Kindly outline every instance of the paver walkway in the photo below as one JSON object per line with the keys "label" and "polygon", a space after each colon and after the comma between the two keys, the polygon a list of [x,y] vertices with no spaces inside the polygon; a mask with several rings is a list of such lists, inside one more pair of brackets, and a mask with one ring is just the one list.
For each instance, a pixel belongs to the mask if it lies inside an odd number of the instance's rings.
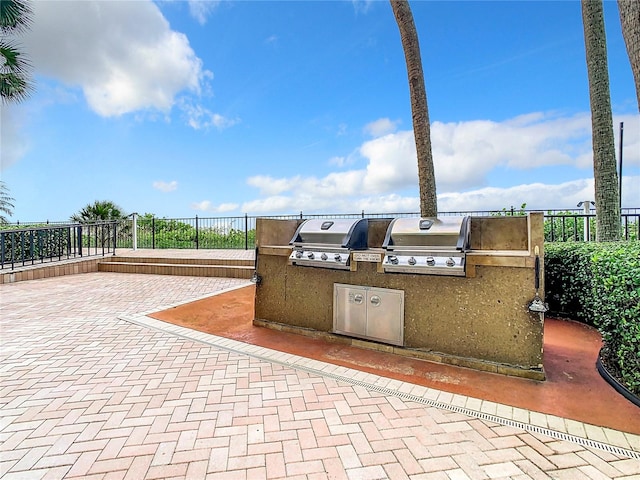
{"label": "paver walkway", "polygon": [[[544,431],[498,421],[501,407],[476,415],[456,408],[455,396],[300,358],[164,324],[141,314],[245,284],[243,280],[95,273],[0,285],[0,410],[0,479],[80,478],[85,479],[218,479],[290,478],[295,479],[391,479],[586,478],[640,478],[640,459],[632,452],[613,446],[572,441],[568,436],[547,436]],[[620,435],[623,441],[635,442],[637,437]]]}

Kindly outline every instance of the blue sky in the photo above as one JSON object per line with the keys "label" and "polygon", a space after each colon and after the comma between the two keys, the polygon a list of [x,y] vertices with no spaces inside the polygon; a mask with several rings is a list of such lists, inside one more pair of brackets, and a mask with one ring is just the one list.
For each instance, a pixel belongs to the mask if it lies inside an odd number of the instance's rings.
{"label": "blue sky", "polygon": [[[270,215],[299,213],[418,212],[417,173],[405,63],[397,27],[388,1],[70,1],[35,1],[33,29],[19,39],[34,64],[35,93],[25,103],[2,107],[1,141],[1,174],[16,202],[12,221],[64,220],[93,200],[112,200],[129,213],[151,213],[163,217]],[[412,1],[411,5],[420,39],[431,124],[440,211],[499,209],[526,203],[528,209],[575,208],[578,201],[594,199],[588,87],[579,1]],[[619,123],[624,122],[623,206],[640,208],[640,120],[632,75],[621,33],[616,1],[604,1],[616,151]]]}

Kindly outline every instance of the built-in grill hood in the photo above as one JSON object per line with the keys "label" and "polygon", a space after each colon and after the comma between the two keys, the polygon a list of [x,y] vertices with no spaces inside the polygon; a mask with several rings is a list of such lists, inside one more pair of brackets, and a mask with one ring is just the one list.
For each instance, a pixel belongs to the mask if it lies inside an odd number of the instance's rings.
{"label": "built-in grill hood", "polygon": [[469,235],[470,217],[450,217],[437,218],[396,218],[389,225],[382,247],[387,251],[384,257],[382,265],[384,272],[411,273],[442,275],[465,276],[465,269],[466,251],[469,250]]}
{"label": "built-in grill hood", "polygon": [[289,244],[294,247],[288,261],[293,265],[339,269],[350,269],[350,251],[367,249],[368,237],[368,219],[309,219],[300,224]]}

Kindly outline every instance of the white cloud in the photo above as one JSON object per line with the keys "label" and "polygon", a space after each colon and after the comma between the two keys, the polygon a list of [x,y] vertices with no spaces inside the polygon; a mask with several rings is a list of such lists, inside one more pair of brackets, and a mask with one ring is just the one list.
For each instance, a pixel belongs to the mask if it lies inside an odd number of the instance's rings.
{"label": "white cloud", "polygon": [[287,179],[275,179],[271,176],[267,176],[257,175],[259,176],[254,176],[247,179],[247,184],[254,187],[258,188],[261,194],[272,195],[276,195],[294,188],[301,181],[300,177],[294,177]]}
{"label": "white cloud", "polygon": [[417,184],[417,159],[415,151],[415,143],[412,131],[402,131],[397,133],[384,136],[364,143],[360,148],[361,155],[368,160],[366,172],[362,182],[362,187],[366,193],[388,193],[409,186]]}
{"label": "white cloud", "polygon": [[219,5],[220,1],[218,0],[189,0],[189,11],[192,17],[196,19],[200,25],[204,25],[208,18],[211,13]]}
{"label": "white cloud", "polygon": [[48,1],[34,2],[34,25],[24,39],[37,73],[57,79],[70,86],[80,86],[91,109],[102,116],[110,117],[141,110],[169,111],[174,103],[176,95],[185,90],[197,94],[201,92],[210,76],[203,68],[201,60],[196,56],[184,34],[172,30],[156,5],[152,1],[119,2],[86,0],[73,2],[63,1]]}
{"label": "white cloud", "polygon": [[[532,183],[503,188],[490,187],[459,193],[447,193],[438,195],[439,212],[483,211],[508,209],[512,207],[518,209],[525,202],[527,210],[568,209],[575,209],[579,201],[594,199],[594,183],[592,178],[585,178],[557,184]],[[241,206],[241,211],[251,214],[269,214],[284,213],[289,214],[302,211],[304,213],[358,213],[362,211],[370,213],[414,213],[419,211],[419,195],[401,195],[397,194],[345,197],[316,197],[297,190],[287,195],[277,195],[246,202]],[[636,187],[640,182],[640,177],[636,176],[623,177],[623,206],[640,206],[640,193]]]}
{"label": "white cloud", "polygon": [[216,205],[206,199],[205,201],[195,202],[190,205],[190,208],[193,210],[216,213],[225,213],[233,211],[237,209],[239,205],[234,203],[224,203]]}
{"label": "white cloud", "polygon": [[352,4],[356,13],[361,13],[366,14],[374,0],[352,0]]}
{"label": "white cloud", "polygon": [[24,111],[19,110],[15,105],[3,105],[0,109],[0,171],[6,170],[10,166],[15,163],[26,154],[29,149],[29,140],[23,130],[23,125],[26,121]]}
{"label": "white cloud", "polygon": [[187,120],[187,124],[196,130],[214,128],[221,130],[235,125],[241,121],[238,119],[231,119],[217,113],[212,112],[208,109],[200,105],[195,105],[188,101],[180,102],[180,107]]}
{"label": "white cloud", "polygon": [[[440,211],[503,209],[527,203],[529,208],[573,208],[577,202],[594,198],[591,164],[590,115],[582,114],[569,117],[534,112],[502,122],[478,121],[445,124],[437,121],[432,127],[432,142]],[[322,177],[300,176],[280,178],[257,176],[249,178],[247,183],[259,189],[259,194],[264,197],[245,203],[242,208],[245,212],[338,211],[418,211],[417,164],[412,131],[401,131],[367,141],[356,151],[367,163],[366,168],[329,173]],[[497,168],[518,171],[531,171],[533,178],[538,168],[558,165],[572,167],[575,175],[583,178],[558,184],[534,183],[503,188],[487,187],[488,175]],[[637,135],[626,135],[624,165],[634,167],[640,166],[640,140]],[[640,205],[640,193],[632,185],[633,177],[624,178],[623,195],[624,205]],[[614,116],[614,123],[625,121],[625,130],[640,131],[640,115]],[[347,163],[342,157],[335,157],[328,163],[342,167]],[[401,191],[414,192],[406,196],[399,195]],[[582,170],[585,157],[589,161]]]}
{"label": "white cloud", "polygon": [[[438,196],[439,211],[499,210],[512,207],[519,208],[521,204],[526,203],[526,209],[575,209],[580,201],[592,201],[594,197],[594,183],[593,178],[584,178],[558,184],[533,183],[504,188],[489,187],[477,190],[461,193],[447,193]],[[640,182],[640,177],[629,176],[623,178],[623,206],[636,206],[640,204],[640,192],[636,187]]]}
{"label": "white cloud", "polygon": [[[619,135],[619,125],[621,121],[624,124],[623,143],[623,174],[625,166],[635,166],[640,167],[640,133],[640,115],[620,115],[614,117],[614,131],[616,146],[616,152],[618,155]],[[589,160],[591,163],[591,156]]]}
{"label": "white cloud", "polygon": [[221,203],[223,204],[218,205],[216,209],[216,211],[220,213],[224,213],[232,211],[237,209],[238,208],[238,204],[234,203]]}
{"label": "white cloud", "polygon": [[176,180],[169,182],[168,183],[163,181],[154,181],[153,184],[153,188],[166,193],[177,190],[178,184]]}
{"label": "white cloud", "polygon": [[514,118],[501,123],[487,120],[453,123],[434,122],[432,129],[433,156],[438,184],[445,191],[481,186],[485,184],[487,173],[499,166],[517,169],[530,169],[550,165],[576,165],[582,155],[590,150],[590,117],[584,114],[573,117],[556,118],[538,113]]}
{"label": "white cloud", "polygon": [[337,156],[329,159],[328,162],[329,165],[333,165],[338,167],[342,167],[346,164],[347,160],[346,157]]}
{"label": "white cloud", "polygon": [[392,121],[387,118],[382,118],[377,120],[366,125],[363,130],[366,134],[371,136],[375,138],[395,132],[397,128],[399,121]]}

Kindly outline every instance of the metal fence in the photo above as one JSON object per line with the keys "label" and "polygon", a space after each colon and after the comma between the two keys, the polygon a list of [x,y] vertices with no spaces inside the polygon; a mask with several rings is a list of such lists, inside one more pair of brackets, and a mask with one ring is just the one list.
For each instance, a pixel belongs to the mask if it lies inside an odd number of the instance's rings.
{"label": "metal fence", "polygon": [[81,257],[100,256],[115,253],[118,230],[122,228],[121,232],[126,232],[127,225],[116,221],[87,224],[58,224],[46,226],[38,225],[25,228],[11,228],[0,230],[0,269],[13,269],[17,267],[64,260]]}
{"label": "metal fence", "polygon": [[[262,216],[161,218],[149,215],[140,216],[133,214],[121,221],[86,225],[62,222],[1,230],[1,266],[41,262],[51,258],[67,258],[111,253],[115,248],[182,249],[254,249],[257,218],[286,219],[332,218],[389,218],[419,216],[418,212],[373,213],[362,211],[357,213],[329,214],[300,214],[273,216]],[[585,213],[583,209],[570,210],[548,210],[544,215],[545,240],[550,242],[563,241],[594,241],[596,229],[595,214]],[[640,240],[640,208],[623,209],[621,220],[621,235],[624,240]],[[514,216],[525,215],[533,210],[511,208],[502,210],[442,212],[441,216],[460,215],[483,216]],[[97,233],[104,227],[110,232],[106,234]]]}
{"label": "metal fence", "polygon": [[[261,218],[284,219],[336,218],[390,218],[419,216],[419,212],[367,213],[362,211],[358,213],[328,214],[303,214],[274,216],[206,217],[178,218],[171,219],[146,216],[129,218],[130,227],[118,240],[118,247],[159,249],[166,248],[213,249],[255,249],[255,237],[256,219]],[[587,214],[580,210],[548,210],[544,216],[545,240],[550,242],[561,241],[594,241],[596,228],[595,223],[595,214]],[[640,209],[625,209],[622,215],[621,230],[622,238],[626,240],[640,240]],[[492,211],[442,212],[441,216],[461,215],[484,216],[514,216],[525,215],[531,211],[513,208],[508,210]]]}

